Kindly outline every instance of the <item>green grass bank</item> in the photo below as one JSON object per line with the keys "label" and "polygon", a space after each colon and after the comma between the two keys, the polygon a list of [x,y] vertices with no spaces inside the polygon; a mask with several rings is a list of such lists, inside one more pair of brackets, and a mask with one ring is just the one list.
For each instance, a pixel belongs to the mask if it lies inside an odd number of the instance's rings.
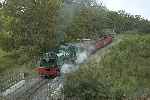
{"label": "green grass bank", "polygon": [[[94,56],[98,56],[96,58],[92,59],[89,63],[81,65],[79,70],[66,76],[65,87],[64,91],[67,96],[78,96],[87,100],[91,100],[91,98],[94,98],[94,100],[106,100],[122,100],[127,98],[133,100],[136,98],[150,95],[150,35],[137,35],[133,34],[135,35],[126,35],[122,36],[124,37],[122,41],[109,49],[110,51],[109,53],[105,54],[105,56],[101,58],[98,54],[98,53]],[[99,62],[98,61],[97,63],[98,59],[100,59]]]}

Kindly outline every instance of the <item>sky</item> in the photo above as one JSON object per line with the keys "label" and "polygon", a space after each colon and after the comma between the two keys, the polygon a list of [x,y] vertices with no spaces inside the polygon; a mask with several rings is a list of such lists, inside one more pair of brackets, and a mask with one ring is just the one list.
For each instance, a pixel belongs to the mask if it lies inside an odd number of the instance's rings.
{"label": "sky", "polygon": [[124,10],[129,13],[135,15],[140,15],[145,18],[150,20],[150,0],[97,0],[100,2],[102,1],[105,6],[109,9],[115,11],[120,10]]}

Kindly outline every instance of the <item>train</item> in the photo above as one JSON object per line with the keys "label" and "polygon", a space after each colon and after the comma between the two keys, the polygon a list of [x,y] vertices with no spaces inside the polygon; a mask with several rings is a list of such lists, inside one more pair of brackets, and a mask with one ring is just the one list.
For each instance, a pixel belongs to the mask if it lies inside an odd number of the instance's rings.
{"label": "train", "polygon": [[[77,53],[81,48],[71,44],[67,44],[65,45],[61,45],[60,47],[53,49],[52,49],[47,52],[42,54],[42,56],[41,56],[39,61],[40,61],[38,66],[36,66],[36,72],[41,76],[39,77],[46,78],[54,78],[58,76],[60,76],[61,72],[60,74],[61,67],[63,64],[67,62],[76,63],[77,57]],[[110,44],[111,42],[112,44],[113,37],[110,35],[106,35],[108,36],[104,36],[96,41],[94,44],[95,49],[93,50],[94,54],[97,50],[102,48]]]}
{"label": "train", "polygon": [[110,35],[106,36],[104,36],[97,41],[95,45],[96,50],[100,49],[106,46],[111,43],[112,43],[113,37]]}
{"label": "train", "polygon": [[80,49],[75,46],[70,44],[64,44],[66,45],[62,45],[58,48],[52,49],[47,52],[42,54],[42,56],[41,56],[39,61],[40,61],[36,69],[35,69],[42,78],[54,78],[58,76],[60,76],[60,70],[62,65],[67,62],[75,63],[76,59],[77,59],[77,55],[76,55],[78,50]]}

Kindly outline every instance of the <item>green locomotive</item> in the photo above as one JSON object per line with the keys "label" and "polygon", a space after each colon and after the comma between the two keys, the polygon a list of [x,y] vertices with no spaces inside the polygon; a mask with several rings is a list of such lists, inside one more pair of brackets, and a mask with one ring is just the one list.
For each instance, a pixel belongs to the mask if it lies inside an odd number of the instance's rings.
{"label": "green locomotive", "polygon": [[76,63],[77,57],[77,53],[79,49],[79,48],[70,44],[65,44],[67,45],[62,45],[58,48],[54,49],[51,50],[46,53],[43,54],[40,59],[40,64],[36,69],[36,71],[41,75],[39,76],[50,77],[55,77],[60,75],[60,71],[61,67],[64,63]]}

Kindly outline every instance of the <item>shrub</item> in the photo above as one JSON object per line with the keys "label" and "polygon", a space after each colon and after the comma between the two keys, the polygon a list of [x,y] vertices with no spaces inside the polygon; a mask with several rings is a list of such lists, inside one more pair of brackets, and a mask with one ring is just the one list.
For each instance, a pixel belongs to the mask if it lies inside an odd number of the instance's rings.
{"label": "shrub", "polygon": [[[143,36],[137,35],[131,36],[133,35],[126,35],[126,38],[121,42],[117,45],[111,48],[111,52],[105,55],[104,58],[99,61],[101,62],[96,62],[96,59],[100,59],[100,57],[95,59],[94,59],[87,64],[81,65],[79,70],[77,72],[70,74],[66,76],[65,87],[64,92],[65,90],[65,95],[70,96],[74,96],[98,98],[92,100],[100,100],[98,99],[105,100],[121,100],[124,98],[133,98],[137,96],[141,96],[146,93],[141,91],[150,90],[150,84],[149,86],[150,81],[149,76],[150,78],[150,51],[150,37],[149,35]],[[85,100],[91,100],[90,98],[88,99]]]}

